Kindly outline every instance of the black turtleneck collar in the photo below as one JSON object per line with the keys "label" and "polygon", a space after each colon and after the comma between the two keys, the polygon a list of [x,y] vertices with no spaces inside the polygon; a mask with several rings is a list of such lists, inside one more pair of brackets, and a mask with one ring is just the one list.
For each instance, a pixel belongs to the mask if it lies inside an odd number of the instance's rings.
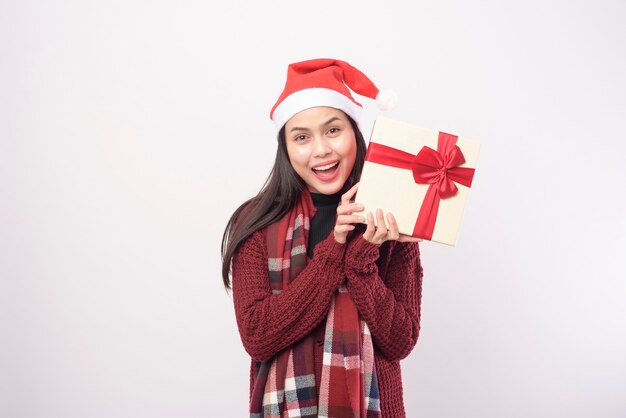
{"label": "black turtleneck collar", "polygon": [[328,195],[320,193],[310,193],[312,198],[313,203],[316,208],[323,206],[332,206],[337,207],[341,199],[342,194],[341,191],[331,195]]}
{"label": "black turtleneck collar", "polygon": [[312,198],[313,203],[316,209],[316,213],[311,220],[310,225],[309,238],[307,250],[307,254],[309,258],[313,258],[315,246],[321,241],[327,238],[333,229],[335,224],[336,214],[336,209],[340,202],[342,193],[340,192],[330,195],[318,193],[310,193]]}

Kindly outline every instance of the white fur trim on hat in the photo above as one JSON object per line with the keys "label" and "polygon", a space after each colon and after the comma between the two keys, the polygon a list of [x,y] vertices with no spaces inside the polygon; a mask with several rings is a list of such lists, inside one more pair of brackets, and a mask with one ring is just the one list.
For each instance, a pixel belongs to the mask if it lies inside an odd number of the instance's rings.
{"label": "white fur trim on hat", "polygon": [[289,119],[300,111],[314,107],[325,106],[332,107],[343,111],[358,123],[360,123],[361,107],[355,103],[343,94],[331,89],[321,88],[310,88],[297,91],[285,98],[275,109],[273,113],[273,120],[277,131],[279,131]]}

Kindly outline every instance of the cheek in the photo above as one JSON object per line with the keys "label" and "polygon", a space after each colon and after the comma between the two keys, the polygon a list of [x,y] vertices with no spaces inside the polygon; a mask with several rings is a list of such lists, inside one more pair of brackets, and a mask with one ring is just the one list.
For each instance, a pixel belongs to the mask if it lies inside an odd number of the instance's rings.
{"label": "cheek", "polygon": [[356,144],[356,140],[353,136],[350,140],[345,143],[345,147],[343,153],[345,159],[347,163],[350,172],[354,165],[356,158],[357,148]]}
{"label": "cheek", "polygon": [[289,148],[288,146],[288,156],[291,164],[294,169],[298,170],[307,165],[308,157],[305,151],[304,147],[295,147]]}

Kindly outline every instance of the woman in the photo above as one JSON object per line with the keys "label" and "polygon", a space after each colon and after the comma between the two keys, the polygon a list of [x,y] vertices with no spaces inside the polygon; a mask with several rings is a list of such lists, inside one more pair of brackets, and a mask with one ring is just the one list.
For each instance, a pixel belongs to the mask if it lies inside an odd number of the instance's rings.
{"label": "woman", "polygon": [[401,417],[405,416],[399,360],[407,356],[417,341],[419,329],[422,273],[417,239],[400,235],[393,215],[379,210],[364,217],[354,214],[363,208],[353,201],[365,156],[365,144],[357,123],[361,107],[352,97],[348,89],[372,99],[380,92],[362,72],[342,61],[326,58],[290,64],[284,91],[270,113],[278,131],[278,150],[273,170],[261,192],[238,208],[227,225],[222,244],[224,285],[229,288],[232,268],[232,288],[238,326],[245,349],[252,357],[250,381],[250,417]]}

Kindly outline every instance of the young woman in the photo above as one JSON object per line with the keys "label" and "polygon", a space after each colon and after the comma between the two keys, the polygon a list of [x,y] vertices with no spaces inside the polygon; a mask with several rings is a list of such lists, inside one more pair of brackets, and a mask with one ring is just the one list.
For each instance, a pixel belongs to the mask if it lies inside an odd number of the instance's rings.
{"label": "young woman", "polygon": [[284,90],[270,114],[278,131],[278,149],[272,172],[260,193],[239,207],[228,222],[222,242],[223,278],[226,288],[232,286],[237,321],[243,345],[252,358],[250,376],[250,417],[405,417],[399,359],[406,358],[416,343],[419,332],[422,275],[417,240],[400,234],[393,215],[378,209],[364,217],[354,214],[363,208],[353,201],[365,156],[365,144],[358,126],[360,105],[352,97],[348,88],[365,97],[376,98],[379,89],[362,73],[342,60],[318,59],[290,64]]}

